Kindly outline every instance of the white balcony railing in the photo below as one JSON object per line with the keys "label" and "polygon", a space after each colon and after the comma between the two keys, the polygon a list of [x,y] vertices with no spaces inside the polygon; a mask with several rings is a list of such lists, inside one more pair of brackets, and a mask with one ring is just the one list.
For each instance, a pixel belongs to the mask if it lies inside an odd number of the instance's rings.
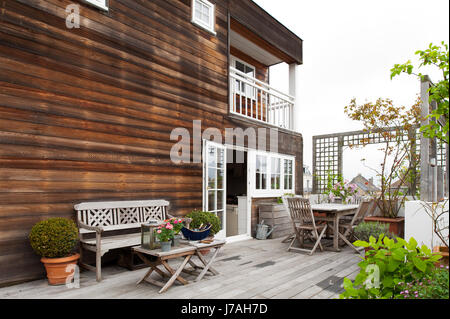
{"label": "white balcony railing", "polygon": [[295,98],[289,95],[283,93],[273,88],[266,83],[247,75],[237,69],[230,67],[230,110],[232,114],[237,114],[241,116],[273,125],[293,131],[293,114],[295,102]]}

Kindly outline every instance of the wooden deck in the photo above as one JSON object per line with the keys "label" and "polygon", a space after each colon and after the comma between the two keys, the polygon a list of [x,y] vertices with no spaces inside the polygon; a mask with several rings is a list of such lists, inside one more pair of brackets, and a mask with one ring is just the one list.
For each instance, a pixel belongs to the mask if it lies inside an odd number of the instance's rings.
{"label": "wooden deck", "polygon": [[[144,283],[136,287],[136,282],[142,277],[147,270],[143,269],[131,271],[115,266],[105,267],[103,271],[104,279],[100,284],[96,282],[94,272],[82,271],[80,277],[80,288],[69,289],[64,286],[49,286],[45,280],[40,280],[0,289],[0,298],[38,298],[42,299],[53,298],[75,299],[82,298],[116,298],[125,299],[130,298],[197,299],[262,299],[266,298],[323,299],[337,298],[342,289],[342,282],[344,277],[354,278],[358,270],[359,255],[348,247],[344,248],[342,252],[322,252],[318,251],[312,256],[300,253],[286,251],[288,244],[282,244],[280,239],[262,241],[250,240],[228,244],[223,248],[214,265],[215,269],[219,271],[220,275],[214,277],[206,276],[202,281],[183,286],[177,283],[162,295],[158,294],[159,287]],[[188,280],[194,278],[189,276],[184,275]],[[156,278],[158,274],[151,274]]]}

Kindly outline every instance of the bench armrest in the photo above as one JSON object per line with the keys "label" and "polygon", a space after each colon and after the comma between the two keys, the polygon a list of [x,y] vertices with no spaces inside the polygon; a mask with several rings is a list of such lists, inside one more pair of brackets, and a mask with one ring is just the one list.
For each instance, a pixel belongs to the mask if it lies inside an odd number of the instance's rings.
{"label": "bench armrest", "polygon": [[80,221],[78,221],[78,225],[81,229],[82,228],[89,230],[94,231],[99,234],[103,232],[104,231],[103,228],[99,227],[96,227],[87,225]]}

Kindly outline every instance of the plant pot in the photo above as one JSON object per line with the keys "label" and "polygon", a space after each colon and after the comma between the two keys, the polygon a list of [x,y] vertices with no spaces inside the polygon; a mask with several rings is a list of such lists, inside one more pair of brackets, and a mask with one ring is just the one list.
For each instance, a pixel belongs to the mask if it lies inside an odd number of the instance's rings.
{"label": "plant pot", "polygon": [[169,252],[171,250],[172,242],[173,241],[170,241],[166,242],[161,242],[161,248],[162,252]]}
{"label": "plant pot", "polygon": [[181,235],[175,235],[171,242],[172,243],[172,247],[176,247],[180,245]]}
{"label": "plant pot", "polygon": [[46,257],[41,258],[41,261],[44,265],[47,273],[48,283],[51,285],[62,285],[71,282],[75,274],[74,268],[67,269],[69,265],[76,265],[80,256],[77,252],[76,254],[67,257],[59,258],[44,258]]}
{"label": "plant pot", "polygon": [[449,264],[449,251],[448,247],[444,246],[436,246],[433,248],[433,252],[438,253],[443,257],[436,263],[436,266],[445,265],[443,266],[448,266]]}
{"label": "plant pot", "polygon": [[381,217],[375,216],[364,217],[364,222],[373,222],[386,223],[390,225],[389,227],[389,231],[399,237],[403,238],[404,236],[404,223],[405,219],[404,217],[390,218]]}

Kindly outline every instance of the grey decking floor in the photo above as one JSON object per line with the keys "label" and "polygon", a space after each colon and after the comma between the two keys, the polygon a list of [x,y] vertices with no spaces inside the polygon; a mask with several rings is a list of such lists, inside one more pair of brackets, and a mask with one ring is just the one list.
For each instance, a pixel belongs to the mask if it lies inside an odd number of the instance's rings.
{"label": "grey decking floor", "polygon": [[[107,298],[134,298],[193,299],[197,298],[208,299],[243,299],[286,298],[304,299],[317,298],[322,299],[337,298],[342,289],[342,282],[344,277],[354,278],[358,270],[357,264],[360,260],[359,256],[347,246],[342,252],[318,251],[312,256],[306,254],[286,251],[288,245],[281,243],[281,239],[263,241],[251,240],[227,244],[222,250],[214,265],[215,269],[221,273],[217,276],[206,276],[201,282],[191,282],[187,287],[176,283],[164,294],[157,294],[160,288],[147,283],[142,283],[136,287],[136,282],[144,275],[147,269],[132,271],[113,266],[103,268],[103,280],[100,284],[95,281],[95,273],[88,271],[82,271],[80,277],[80,288],[69,289],[64,286],[49,286],[45,280],[40,280],[0,289],[0,298],[82,298],[86,299]],[[159,279],[159,275],[153,273],[152,278]],[[183,274],[189,280],[195,277]],[[176,260],[169,263],[176,265]]]}

